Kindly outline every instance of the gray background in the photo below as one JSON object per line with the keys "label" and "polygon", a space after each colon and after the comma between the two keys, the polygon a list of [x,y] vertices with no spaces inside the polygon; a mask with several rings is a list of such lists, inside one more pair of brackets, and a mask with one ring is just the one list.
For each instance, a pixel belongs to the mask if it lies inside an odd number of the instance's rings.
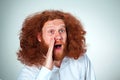
{"label": "gray background", "polygon": [[119,37],[120,31],[120,1],[118,0],[0,0],[0,79],[3,80],[16,80],[18,76],[20,71],[23,66],[17,59],[16,53],[19,48],[19,31],[20,31],[23,20],[30,14],[35,12],[40,11],[47,9],[56,9],[61,10],[72,13],[75,16],[81,21],[83,25],[87,32],[86,38],[88,49],[87,53],[92,62],[94,66],[95,71],[97,80],[120,80],[120,61],[119,63],[120,57],[120,35]]}

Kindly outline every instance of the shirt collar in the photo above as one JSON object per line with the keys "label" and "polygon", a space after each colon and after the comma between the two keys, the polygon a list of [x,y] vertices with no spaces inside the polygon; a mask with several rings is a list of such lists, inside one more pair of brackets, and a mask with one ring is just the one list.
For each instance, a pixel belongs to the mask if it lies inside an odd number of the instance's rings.
{"label": "shirt collar", "polygon": [[64,57],[61,64],[60,68],[59,68],[55,66],[54,65],[53,69],[62,69],[66,67],[69,63],[70,62],[70,58],[68,57]]}

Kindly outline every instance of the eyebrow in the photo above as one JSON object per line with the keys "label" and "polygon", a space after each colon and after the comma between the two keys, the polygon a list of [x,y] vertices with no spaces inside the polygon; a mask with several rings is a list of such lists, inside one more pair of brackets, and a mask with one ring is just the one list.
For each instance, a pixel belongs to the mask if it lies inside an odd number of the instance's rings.
{"label": "eyebrow", "polygon": [[[56,26],[64,27],[65,29],[65,24],[61,24],[59,25]],[[47,25],[48,28],[53,27],[53,25]]]}

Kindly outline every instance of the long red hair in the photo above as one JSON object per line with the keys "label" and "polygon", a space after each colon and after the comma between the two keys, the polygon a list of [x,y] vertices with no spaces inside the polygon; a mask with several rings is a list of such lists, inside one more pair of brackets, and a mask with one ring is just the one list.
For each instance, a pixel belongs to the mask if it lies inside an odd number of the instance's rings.
{"label": "long red hair", "polygon": [[74,17],[74,16],[69,13],[57,10],[44,10],[46,11],[36,13],[32,15],[27,17],[24,22],[22,26],[22,28],[20,34],[20,48],[18,52],[17,51],[18,59],[19,60],[24,64],[31,66],[33,65],[38,66],[43,65],[43,63],[45,60],[44,54],[46,54],[46,50],[44,50],[44,45],[39,43],[38,39],[37,38],[38,33],[42,33],[42,28],[45,22],[49,20],[58,19],[62,19],[64,22],[66,27],[67,35],[67,52],[66,56],[68,56],[68,57],[77,59],[86,52],[85,36],[86,32],[83,28],[83,27],[79,20]]}

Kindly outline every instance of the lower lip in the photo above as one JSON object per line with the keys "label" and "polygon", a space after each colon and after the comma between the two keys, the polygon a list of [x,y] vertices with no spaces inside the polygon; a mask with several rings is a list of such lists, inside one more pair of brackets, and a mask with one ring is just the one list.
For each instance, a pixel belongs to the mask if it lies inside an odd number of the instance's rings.
{"label": "lower lip", "polygon": [[58,48],[53,48],[56,50],[60,50],[61,48],[62,47]]}

